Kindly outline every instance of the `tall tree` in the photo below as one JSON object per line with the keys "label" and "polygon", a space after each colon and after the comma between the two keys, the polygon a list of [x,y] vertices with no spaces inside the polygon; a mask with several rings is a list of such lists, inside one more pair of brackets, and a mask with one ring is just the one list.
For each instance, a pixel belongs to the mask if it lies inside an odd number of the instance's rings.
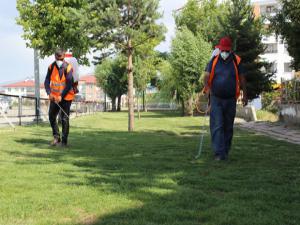
{"label": "tall tree", "polygon": [[[179,85],[176,80],[173,72],[174,72],[169,59],[167,58],[163,60],[159,64],[158,68],[159,72],[158,82],[157,80],[157,86],[159,90],[159,95],[161,99],[171,100],[175,100],[177,103],[181,103],[179,95],[178,96]],[[184,110],[183,106],[181,110]],[[183,111],[183,115],[184,113],[184,111]]]}
{"label": "tall tree", "polygon": [[[112,59],[111,58],[107,58],[100,63],[102,64],[98,64],[95,70],[95,74],[99,85],[107,94],[111,99],[112,101],[112,111],[120,111],[121,109],[121,96],[127,92],[127,80],[126,71],[127,73],[126,66],[126,61],[122,55],[119,55],[119,56]],[[118,106],[117,108],[116,101],[117,99],[118,101]]]}
{"label": "tall tree", "polygon": [[57,47],[73,50],[73,54],[78,60],[80,64],[88,64],[88,60],[85,55],[89,50],[89,40],[86,32],[82,27],[82,14],[84,14],[87,5],[85,0],[60,0],[59,2],[56,0],[37,0],[33,1],[27,0],[17,0],[17,8],[19,12],[19,16],[17,19],[17,23],[22,26],[24,31],[23,38],[28,41],[27,46],[39,50],[41,57],[52,55]]}
{"label": "tall tree", "polygon": [[200,84],[200,77],[204,70],[208,60],[210,56],[211,49],[211,45],[203,39],[201,35],[196,36],[187,28],[183,26],[182,30],[177,31],[175,39],[173,39],[171,49],[170,62],[173,69],[173,74],[175,81],[178,95],[183,107],[184,111],[184,115],[193,116],[193,110],[194,96],[197,89]]}
{"label": "tall tree", "polygon": [[96,63],[100,61],[105,57],[116,52],[120,52],[127,53],[127,59],[128,63],[127,67],[128,71],[128,105],[129,109],[128,118],[128,131],[134,131],[134,110],[133,87],[133,54],[137,46],[142,45],[162,35],[164,30],[163,26],[156,23],[159,18],[161,18],[161,14],[158,12],[159,2],[158,0],[88,0],[89,4],[89,13],[86,14],[87,18],[86,22],[95,51],[100,52],[100,57],[95,57]]}
{"label": "tall tree", "polygon": [[300,13],[300,0],[281,0],[282,7],[276,15],[271,19],[272,27],[275,31],[277,35],[281,35],[288,45],[287,49],[290,55],[293,57],[292,66],[296,71],[300,70]]}
{"label": "tall tree", "polygon": [[[134,66],[134,85],[136,92],[136,99],[138,105],[139,96],[142,95],[143,99],[143,110],[146,111],[146,91],[147,85],[152,81],[150,80],[155,78],[157,73],[157,69],[156,67],[160,60],[159,53],[153,49],[163,40],[163,36],[158,36],[157,38],[153,38],[142,45],[137,45],[135,49]],[[142,42],[147,37],[141,37],[135,42]],[[139,105],[138,106],[137,105],[139,119],[140,117]]]}
{"label": "tall tree", "polygon": [[242,59],[243,64],[246,72],[247,88],[247,95],[250,101],[251,100],[258,97],[261,93],[265,91],[267,92],[272,90],[272,77],[275,73],[268,73],[266,69],[270,67],[270,64],[264,61],[259,56],[264,53],[264,45],[262,44],[263,24],[261,18],[255,18],[253,7],[248,0],[232,0],[227,18],[223,25],[225,29],[223,35],[227,35],[231,37],[233,41],[235,53],[239,55]]}
{"label": "tall tree", "polygon": [[[134,88],[135,86],[137,100],[139,100],[140,95],[145,93],[147,86],[151,81],[151,79],[155,77],[157,72],[155,65],[155,61],[157,60],[154,53],[153,55],[147,55],[149,56],[145,58],[141,56],[139,56],[135,57],[134,64],[135,67],[134,72],[135,76],[134,77]],[[138,115],[140,119],[140,116],[139,103],[137,106],[138,110]]]}
{"label": "tall tree", "polygon": [[177,28],[185,26],[190,30],[196,35],[197,33],[201,33],[204,39],[210,42],[215,45],[218,41],[220,36],[223,29],[222,25],[220,21],[224,20],[226,14],[224,12],[228,11],[228,6],[227,2],[218,3],[218,0],[189,0],[183,8],[179,9],[175,15],[175,19]]}

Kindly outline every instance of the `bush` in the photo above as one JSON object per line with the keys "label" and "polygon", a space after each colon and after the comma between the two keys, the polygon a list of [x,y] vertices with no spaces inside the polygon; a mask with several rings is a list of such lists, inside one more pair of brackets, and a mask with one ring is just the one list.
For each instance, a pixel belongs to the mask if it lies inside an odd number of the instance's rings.
{"label": "bush", "polygon": [[281,94],[280,91],[274,91],[270,92],[266,92],[262,94],[262,109],[273,113],[277,113],[279,109],[278,105],[278,101],[280,97]]}

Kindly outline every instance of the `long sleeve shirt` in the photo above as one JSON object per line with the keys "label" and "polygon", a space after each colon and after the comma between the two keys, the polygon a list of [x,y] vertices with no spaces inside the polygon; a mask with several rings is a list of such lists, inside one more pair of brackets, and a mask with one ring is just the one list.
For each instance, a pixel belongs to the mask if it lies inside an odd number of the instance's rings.
{"label": "long sleeve shirt", "polygon": [[[72,68],[66,75],[66,84],[65,88],[62,93],[61,95],[62,99],[64,98],[71,89],[73,85],[73,81]],[[51,68],[48,68],[47,74],[44,82],[44,86],[46,91],[49,96],[51,92],[50,84],[51,80]],[[52,66],[54,65],[58,69],[60,77],[61,79],[63,74],[66,69],[64,68],[66,68],[68,64],[64,62],[62,66],[59,69],[56,63],[53,63]]]}

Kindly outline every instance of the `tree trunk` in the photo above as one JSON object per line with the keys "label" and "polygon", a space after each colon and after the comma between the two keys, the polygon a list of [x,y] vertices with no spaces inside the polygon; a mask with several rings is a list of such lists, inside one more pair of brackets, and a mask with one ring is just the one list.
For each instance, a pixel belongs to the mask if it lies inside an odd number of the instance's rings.
{"label": "tree trunk", "polygon": [[147,112],[147,108],[146,95],[146,91],[143,91],[143,108],[144,112]]}
{"label": "tree trunk", "polygon": [[139,94],[138,91],[136,96],[138,97],[136,97],[137,101],[137,107],[138,115],[138,119],[140,119],[140,109],[139,98]]}
{"label": "tree trunk", "polygon": [[107,107],[106,96],[106,92],[104,92],[104,112],[107,112]]}
{"label": "tree trunk", "polygon": [[193,96],[192,96],[185,102],[184,107],[184,115],[187,116],[193,116]]}
{"label": "tree trunk", "polygon": [[133,89],[133,73],[132,50],[132,45],[131,40],[129,37],[128,44],[128,131],[133,131],[134,129],[134,106]]}
{"label": "tree trunk", "polygon": [[113,97],[111,98],[112,102],[112,111],[115,112],[116,112],[116,97]]}
{"label": "tree trunk", "polygon": [[122,95],[120,95],[118,96],[118,100],[117,111],[120,112],[121,110],[121,99]]}
{"label": "tree trunk", "polygon": [[185,114],[185,104],[183,99],[181,99],[181,115],[184,116]]}

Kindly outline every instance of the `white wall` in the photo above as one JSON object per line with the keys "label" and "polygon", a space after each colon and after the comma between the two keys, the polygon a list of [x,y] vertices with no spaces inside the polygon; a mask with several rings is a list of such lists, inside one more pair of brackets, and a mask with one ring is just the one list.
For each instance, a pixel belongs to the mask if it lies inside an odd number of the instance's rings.
{"label": "white wall", "polygon": [[[277,64],[275,77],[276,75],[276,81],[279,82],[281,81],[281,78],[286,79],[291,79],[292,77],[292,72],[284,72],[284,64],[286,63],[290,63],[292,59],[289,55],[287,51],[286,52],[284,44],[279,36],[277,39],[274,33],[273,35],[272,35],[268,37],[263,37],[262,43],[267,44],[276,43],[277,49],[277,53],[267,53],[260,56],[270,63],[272,63],[273,62]],[[272,12],[266,12],[266,8],[270,6],[271,6],[276,9],[280,9],[281,7],[280,2],[277,0],[251,0],[252,5],[259,5],[260,9],[260,14],[275,14],[276,10],[272,10]],[[267,19],[264,24],[268,24],[270,23]]]}
{"label": "white wall", "polygon": [[276,81],[279,82],[281,81],[281,78],[287,79],[291,79],[292,77],[292,72],[285,72],[284,69],[284,64],[286,63],[290,63],[292,59],[289,55],[285,48],[284,44],[280,38],[276,39],[275,35],[273,35],[269,37],[264,37],[262,42],[265,44],[269,44],[276,43],[277,47],[277,53],[267,53],[260,56],[265,59],[267,60],[265,61],[272,62],[273,62],[277,64],[276,70]]}

